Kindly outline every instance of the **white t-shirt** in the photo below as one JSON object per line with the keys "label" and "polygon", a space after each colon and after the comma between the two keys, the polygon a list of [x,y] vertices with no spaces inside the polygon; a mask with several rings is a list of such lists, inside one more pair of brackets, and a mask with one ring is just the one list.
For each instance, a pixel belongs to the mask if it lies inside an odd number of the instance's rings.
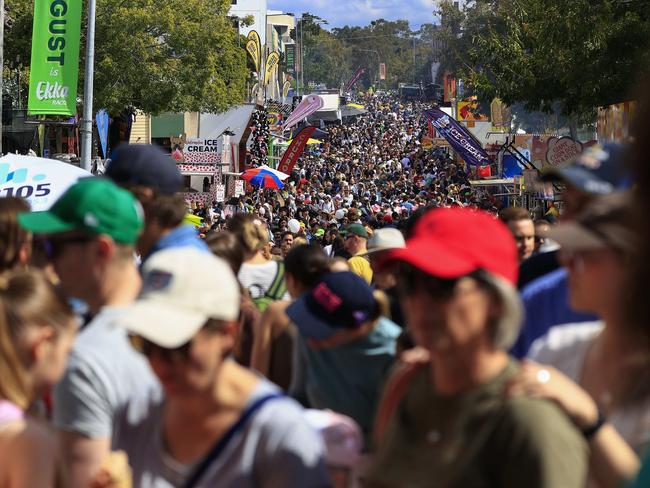
{"label": "white t-shirt", "polygon": [[[569,324],[552,327],[546,335],[536,340],[532,345],[528,354],[529,359],[555,367],[575,382],[579,383],[588,349],[604,327],[603,321],[596,321],[574,324]],[[650,397],[641,403],[618,409],[608,415],[609,421],[638,454],[642,454],[650,443]]]}
{"label": "white t-shirt", "polygon": [[[262,298],[270,288],[278,271],[278,262],[272,260],[263,264],[252,264],[246,263],[242,264],[238,274],[238,279],[242,286],[248,290],[252,299]],[[289,301],[290,297],[287,291],[282,299]]]}

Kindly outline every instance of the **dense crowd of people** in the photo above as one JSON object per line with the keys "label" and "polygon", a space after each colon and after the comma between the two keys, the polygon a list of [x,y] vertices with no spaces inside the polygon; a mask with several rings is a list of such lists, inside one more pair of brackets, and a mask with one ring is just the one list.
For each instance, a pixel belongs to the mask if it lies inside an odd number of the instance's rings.
{"label": "dense crowd of people", "polygon": [[[469,183],[468,174],[449,155],[448,149],[424,147],[422,143],[430,128],[422,112],[424,105],[418,102],[404,103],[389,95],[380,95],[363,101],[368,112],[341,125],[330,126],[324,134],[322,143],[308,147],[281,191],[257,190],[214,209],[193,209],[206,220],[206,227],[224,228],[229,207],[255,214],[272,230],[271,241],[280,248],[282,233],[290,230],[288,222],[295,220],[303,229],[291,232],[329,246],[334,240],[331,233],[354,221],[377,229],[388,226],[402,228],[417,209],[433,205],[469,205],[495,212],[501,203],[486,191],[473,188]],[[264,125],[264,110],[255,118],[251,161],[254,167],[267,162],[268,127]]]}
{"label": "dense crowd of people", "polygon": [[[9,197],[0,200],[0,486],[143,487],[327,487],[482,486],[558,488],[648,486],[650,427],[650,347],[644,266],[649,257],[645,199],[629,187],[634,180],[641,189],[650,182],[636,146],[596,145],[565,167],[546,172],[542,178],[562,186],[564,207],[559,224],[534,218],[532,213],[472,188],[465,168],[442,150],[422,147],[427,126],[418,103],[403,104],[383,95],[365,100],[368,113],[346,124],[329,127],[325,141],[304,155],[282,191],[255,190],[225,205],[194,210],[207,220],[201,228],[186,224],[187,204],[179,193],[183,179],[171,157],[151,145],[118,148],[104,175],[75,182],[47,211],[30,212],[26,201]],[[650,127],[637,128],[637,141],[647,141]]]}

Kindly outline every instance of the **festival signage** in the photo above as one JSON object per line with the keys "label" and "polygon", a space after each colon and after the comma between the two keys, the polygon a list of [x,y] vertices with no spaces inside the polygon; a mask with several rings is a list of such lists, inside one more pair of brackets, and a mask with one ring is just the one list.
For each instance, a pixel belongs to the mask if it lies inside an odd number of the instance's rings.
{"label": "festival signage", "polygon": [[80,34],[82,2],[78,0],[35,0],[34,12],[28,105],[28,114],[33,115],[75,115],[76,111]]}
{"label": "festival signage", "polygon": [[309,139],[316,130],[316,126],[307,126],[300,131],[294,138],[290,145],[285,152],[281,161],[278,167],[278,170],[286,174],[290,174],[303,151]]}
{"label": "festival signage", "polygon": [[221,161],[221,153],[218,147],[218,139],[209,139],[187,138],[181,150],[182,150],[183,162],[190,164],[219,164]]}
{"label": "festival signage", "polygon": [[[261,65],[262,57],[261,42],[259,34],[254,30],[249,32],[247,39],[247,51],[248,49],[248,42],[253,41],[256,47],[252,49],[255,55],[254,61],[258,74],[262,66]],[[250,54],[253,56],[253,53]]]}
{"label": "festival signage", "polygon": [[96,124],[102,150],[104,158],[108,158],[108,135],[109,117],[107,111],[104,109],[102,109],[97,112],[96,117]]}
{"label": "festival signage", "polygon": [[602,142],[624,142],[630,139],[631,133],[631,128],[636,115],[636,110],[637,106],[636,102],[631,101],[598,108],[597,131],[597,139]]}
{"label": "festival signage", "polygon": [[60,161],[29,156],[8,154],[0,159],[0,198],[9,197],[19,197],[27,200],[30,204],[32,210],[37,211],[48,210],[55,201],[73,184],[80,178],[92,176],[90,173],[76,166]]}
{"label": "festival signage", "polygon": [[485,115],[479,112],[478,102],[471,100],[466,100],[458,102],[458,121],[487,121],[490,119]]}
{"label": "festival signage", "polygon": [[444,137],[464,161],[472,165],[481,166],[489,164],[489,158],[486,152],[464,127],[451,117],[438,108],[432,108],[423,112],[431,121],[438,134]]}
{"label": "festival signage", "polygon": [[257,43],[253,40],[248,40],[246,44],[246,50],[251,57],[255,66],[255,70],[259,73],[259,61],[260,55],[259,57],[258,47]]}
{"label": "festival signage", "polygon": [[237,180],[236,179],[235,184],[234,196],[237,197],[241,196],[245,194],[244,185],[244,181],[242,180]]}
{"label": "festival signage", "polygon": [[512,116],[510,108],[502,101],[498,98],[494,98],[490,105],[491,118],[493,131],[496,132],[502,131],[507,132],[510,128]]}
{"label": "festival signage", "polygon": [[551,138],[548,142],[548,147],[546,155],[546,161],[553,166],[562,166],[573,160],[581,154],[583,147],[581,143],[576,141],[569,137],[563,137],[559,138]]}
{"label": "festival signage", "polygon": [[289,94],[289,92],[291,88],[291,82],[288,80],[284,82],[282,90],[282,94],[283,98],[287,98]]}
{"label": "festival signage", "polygon": [[381,80],[385,80],[386,78],[386,67],[385,63],[380,63],[379,68],[379,79]]}
{"label": "festival signage", "polygon": [[301,120],[307,117],[322,108],[324,104],[324,100],[320,96],[312,94],[304,98],[296,108],[289,116],[283,125],[283,129],[286,130],[294,126]]}
{"label": "festival signage", "polygon": [[273,73],[277,67],[280,59],[280,55],[277,51],[273,51],[267,56],[265,68],[264,85],[267,85]]}
{"label": "festival signage", "polygon": [[285,47],[285,53],[286,73],[294,75],[296,71],[296,48],[295,44],[286,44]]}
{"label": "festival signage", "polygon": [[344,92],[349,92],[357,82],[366,70],[367,69],[363,67],[359,67],[353,75],[351,79],[346,83],[344,90]]}
{"label": "festival signage", "polygon": [[225,185],[216,185],[215,190],[215,201],[220,203],[225,201],[225,197],[226,189]]}
{"label": "festival signage", "polygon": [[445,103],[449,103],[456,98],[456,80],[451,73],[445,72],[443,76],[443,100]]}

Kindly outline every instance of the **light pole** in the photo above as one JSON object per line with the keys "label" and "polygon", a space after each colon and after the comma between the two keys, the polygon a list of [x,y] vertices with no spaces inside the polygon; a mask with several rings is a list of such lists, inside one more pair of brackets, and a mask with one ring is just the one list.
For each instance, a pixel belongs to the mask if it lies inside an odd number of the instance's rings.
{"label": "light pole", "polygon": [[[303,13],[301,17],[298,19],[300,27],[300,75],[301,95],[305,95],[304,86],[304,73],[306,64],[304,58],[306,50],[303,49],[304,29],[304,22],[305,14]],[[328,23],[322,19],[312,18],[312,22],[316,25],[321,25]]]}
{"label": "light pole", "polygon": [[301,16],[299,20],[300,30],[300,95],[303,96],[304,94],[304,71],[305,63],[303,49],[303,33],[304,29],[303,16]]}
{"label": "light pole", "polygon": [[[0,0],[0,115],[2,112],[3,76],[4,49],[4,8],[4,0]],[[3,129],[1,117],[0,118],[0,156],[2,156],[2,141]]]}
{"label": "light pole", "polygon": [[377,50],[363,49],[358,49],[358,51],[375,53],[377,57],[377,86],[379,90],[380,88],[380,63],[381,65],[380,56]]}
{"label": "light pole", "polygon": [[81,150],[80,167],[88,171],[91,171],[92,135],[93,119],[92,115],[93,109],[93,89],[94,67],[94,50],[95,28],[95,0],[88,0],[88,20],[86,40],[86,54],[84,80],[84,92],[83,115],[81,122]]}

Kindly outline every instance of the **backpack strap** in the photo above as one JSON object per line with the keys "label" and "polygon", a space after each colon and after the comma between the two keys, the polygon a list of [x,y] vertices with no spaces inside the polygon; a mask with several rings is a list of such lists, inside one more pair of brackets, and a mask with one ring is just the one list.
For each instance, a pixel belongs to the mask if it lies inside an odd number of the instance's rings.
{"label": "backpack strap", "polygon": [[251,417],[257,411],[267,402],[274,399],[283,398],[285,394],[279,393],[273,393],[261,397],[245,409],[239,418],[217,442],[204,458],[198,465],[186,482],[183,486],[185,488],[192,488],[196,486],[211,464],[215,461],[238,431],[242,428]]}
{"label": "backpack strap", "polygon": [[285,271],[285,265],[281,260],[276,263],[278,264],[276,274],[273,281],[270,286],[266,293],[265,296],[274,300],[278,300],[282,298],[286,292],[286,285],[284,277]]}
{"label": "backpack strap", "polygon": [[426,364],[418,364],[400,363],[391,375],[386,383],[383,396],[377,411],[373,431],[373,437],[376,444],[379,445],[383,439],[383,437],[390,422],[402,401],[406,395],[411,382],[416,375]]}

